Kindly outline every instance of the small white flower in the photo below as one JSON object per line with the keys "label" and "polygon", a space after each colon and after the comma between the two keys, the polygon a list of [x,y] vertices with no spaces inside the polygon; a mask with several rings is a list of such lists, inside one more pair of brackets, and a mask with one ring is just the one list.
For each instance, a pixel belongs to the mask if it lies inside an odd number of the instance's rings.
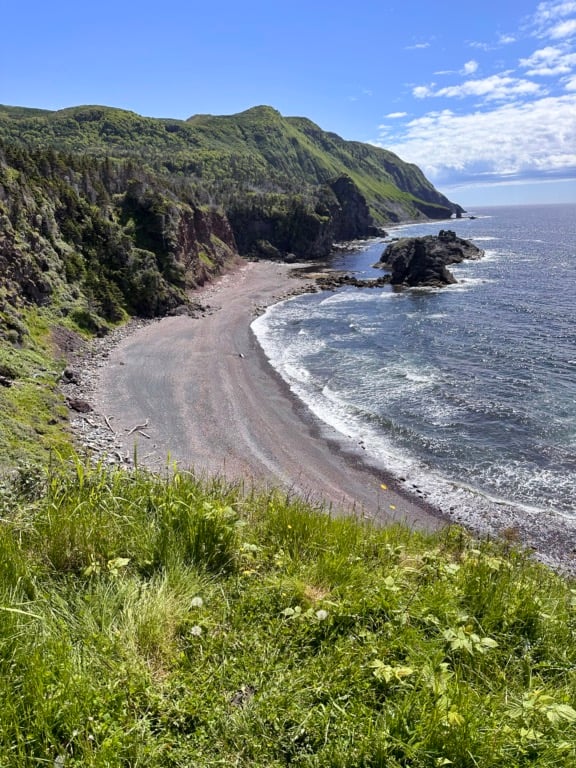
{"label": "small white flower", "polygon": [[191,606],[195,608],[200,608],[204,605],[203,600],[200,596],[197,596],[191,599]]}
{"label": "small white flower", "polygon": [[321,609],[317,611],[316,612],[316,616],[319,621],[322,621],[328,618],[328,611],[324,610],[325,609]]}
{"label": "small white flower", "polygon": [[195,637],[198,637],[202,635],[202,627],[198,625],[194,625],[190,630],[190,634]]}

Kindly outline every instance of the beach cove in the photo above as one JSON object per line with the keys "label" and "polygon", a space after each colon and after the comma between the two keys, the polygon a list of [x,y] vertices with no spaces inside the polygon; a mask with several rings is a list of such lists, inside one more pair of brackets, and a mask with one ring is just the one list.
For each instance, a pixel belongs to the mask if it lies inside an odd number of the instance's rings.
{"label": "beach cove", "polygon": [[[200,318],[172,317],[150,324],[120,339],[98,370],[91,397],[98,412],[108,419],[125,456],[137,454],[139,464],[161,472],[174,463],[203,476],[218,476],[250,486],[282,487],[288,494],[298,494],[333,513],[347,513],[381,522],[401,521],[412,527],[432,530],[452,522],[462,522],[479,535],[510,535],[536,552],[544,562],[570,572],[576,536],[570,522],[554,518],[518,519],[496,503],[492,520],[458,520],[458,510],[442,509],[427,502],[425,487],[414,488],[389,472],[387,466],[368,456],[361,442],[347,437],[315,417],[271,366],[249,326],[264,308],[306,289],[306,282],[293,280],[294,267],[273,262],[248,262],[197,292],[194,298],[210,305],[210,311]],[[146,430],[128,433],[134,426],[146,423]]]}
{"label": "beach cove", "polygon": [[[122,336],[99,368],[90,397],[98,412],[109,420],[126,456],[136,452],[138,463],[160,473],[175,462],[181,469],[191,468],[198,476],[219,476],[242,484],[282,488],[324,508],[385,522],[401,521],[415,527],[432,530],[444,524],[439,512],[426,503],[422,491],[410,493],[384,468],[366,464],[362,445],[343,442],[341,435],[320,422],[300,403],[267,361],[249,325],[266,306],[306,288],[310,281],[293,278],[294,266],[270,262],[247,262],[194,294],[193,298],[210,305],[210,311],[197,318],[185,316],[165,318]],[[134,426],[146,423],[146,428],[127,434]]]}

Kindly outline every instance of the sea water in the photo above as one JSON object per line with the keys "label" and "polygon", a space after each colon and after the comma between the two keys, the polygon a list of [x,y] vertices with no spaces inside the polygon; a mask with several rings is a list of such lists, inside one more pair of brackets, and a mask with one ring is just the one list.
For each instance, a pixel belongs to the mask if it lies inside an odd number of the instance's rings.
{"label": "sea water", "polygon": [[[410,486],[426,487],[429,501],[460,519],[496,518],[507,510],[519,514],[576,516],[576,205],[483,208],[473,212],[477,218],[403,226],[389,231],[394,237],[433,234],[447,227],[486,251],[483,259],[449,267],[459,282],[440,289],[348,288],[300,296],[272,306],[252,324],[254,331],[272,365],[316,416],[365,448],[367,456],[391,470]],[[369,241],[358,251],[333,256],[331,267],[366,278],[383,274],[371,266],[382,256],[384,240]]]}

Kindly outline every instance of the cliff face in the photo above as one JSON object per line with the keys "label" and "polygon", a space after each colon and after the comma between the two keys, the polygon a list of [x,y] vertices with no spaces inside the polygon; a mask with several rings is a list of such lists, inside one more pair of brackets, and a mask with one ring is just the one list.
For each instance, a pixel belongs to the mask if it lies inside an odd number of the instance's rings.
{"label": "cliff face", "polygon": [[214,208],[204,208],[175,194],[168,186],[143,173],[137,181],[129,177],[125,167],[90,159],[72,159],[48,151],[28,152],[12,147],[0,147],[0,311],[5,329],[17,327],[12,310],[26,304],[54,304],[88,330],[103,331],[106,321],[118,321],[128,313],[149,316],[161,314],[186,301],[186,289],[199,285],[220,271],[226,262],[236,255],[235,240],[225,215]]}
{"label": "cliff face", "polygon": [[375,234],[376,230],[367,201],[349,176],[341,176],[328,185],[336,197],[339,209],[333,213],[333,228],[334,240],[339,241],[350,240]]}
{"label": "cliff face", "polygon": [[326,257],[330,253],[335,242],[369,237],[382,232],[375,226],[366,201],[352,180],[346,176],[341,176],[320,188],[311,199],[301,195],[291,197],[269,196],[265,199],[248,195],[228,212],[241,254],[257,257],[276,258],[280,259],[292,256],[302,259],[314,259]]}
{"label": "cliff face", "polygon": [[165,190],[158,189],[157,185],[144,182],[130,182],[121,203],[120,223],[131,233],[135,245],[154,254],[161,273],[176,286],[185,289],[201,285],[219,272],[228,260],[236,255],[236,245],[233,233],[227,218],[223,212],[213,207],[201,207],[191,202],[186,202]]}

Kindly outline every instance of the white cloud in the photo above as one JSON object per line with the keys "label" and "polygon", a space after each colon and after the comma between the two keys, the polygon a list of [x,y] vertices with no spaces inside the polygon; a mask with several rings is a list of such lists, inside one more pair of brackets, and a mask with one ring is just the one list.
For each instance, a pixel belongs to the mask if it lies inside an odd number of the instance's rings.
{"label": "white cloud", "polygon": [[468,41],[467,44],[469,47],[484,51],[486,52],[494,50],[500,47],[514,43],[517,39],[516,35],[509,33],[499,35],[496,42],[489,43],[481,41]]}
{"label": "white cloud", "polygon": [[554,39],[560,39],[570,37],[576,34],[576,19],[570,19],[558,23],[548,30],[548,35]]}
{"label": "white cloud", "polygon": [[555,19],[560,18],[576,13],[576,2],[573,0],[547,0],[546,2],[542,2],[538,5],[535,17],[536,23],[545,24]]}
{"label": "white cloud", "polygon": [[397,119],[402,118],[407,116],[407,112],[391,112],[393,113],[388,113],[387,115],[383,116],[388,119]]}
{"label": "white cloud", "polygon": [[488,51],[492,49],[492,47],[490,44],[478,41],[472,41],[468,43],[468,45],[473,48],[485,51]]}
{"label": "white cloud", "polygon": [[569,53],[562,47],[549,46],[542,49],[537,50],[528,58],[520,59],[519,66],[526,69],[529,76],[546,76],[565,75],[571,73],[576,64],[576,53]]}
{"label": "white cloud", "polygon": [[464,75],[469,75],[473,74],[477,71],[479,66],[478,62],[474,60],[470,60],[464,64],[464,66],[461,72]]}
{"label": "white cloud", "polygon": [[419,43],[405,47],[405,50],[413,50],[424,49],[429,48],[431,44],[429,42],[425,42],[423,43]]}
{"label": "white cloud", "polygon": [[[543,98],[527,104],[506,104],[489,111],[459,116],[448,110],[431,113],[407,123],[404,134],[393,143],[386,139],[385,147],[406,160],[418,164],[427,175],[438,183],[452,183],[474,178],[535,178],[565,175],[576,178],[576,93],[562,96]],[[571,89],[576,89],[576,82],[571,81]]]}
{"label": "white cloud", "polygon": [[576,13],[576,2],[573,0],[549,0],[539,4],[537,10],[532,19],[532,26],[535,30],[536,35],[541,38],[564,39],[576,34]]}
{"label": "white cloud", "polygon": [[457,75],[467,76],[475,73],[479,66],[478,62],[474,60],[469,60],[471,61],[466,62],[463,67],[459,70],[439,70],[432,73],[436,76]]}
{"label": "white cloud", "polygon": [[469,80],[457,85],[449,86],[434,90],[435,84],[428,86],[415,86],[412,92],[413,96],[419,99],[430,97],[460,98],[471,97],[481,97],[488,101],[507,100],[528,96],[535,96],[543,92],[539,84],[523,79],[514,78],[506,74],[494,75],[483,79]]}
{"label": "white cloud", "polygon": [[414,87],[412,92],[413,96],[420,99],[428,97],[434,95],[433,88],[435,84],[430,85],[432,86],[418,86]]}
{"label": "white cloud", "polygon": [[565,83],[565,89],[568,91],[576,91],[576,76],[575,76],[571,78]]}

